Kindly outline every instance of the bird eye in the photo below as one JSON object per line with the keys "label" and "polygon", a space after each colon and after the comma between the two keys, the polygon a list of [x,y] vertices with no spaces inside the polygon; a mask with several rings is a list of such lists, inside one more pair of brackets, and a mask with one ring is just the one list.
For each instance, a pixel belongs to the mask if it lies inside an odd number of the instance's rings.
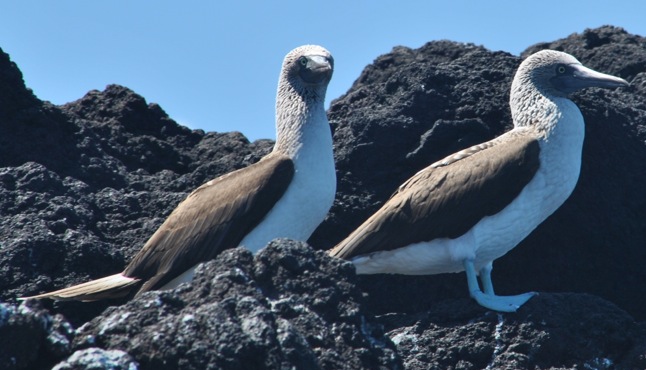
{"label": "bird eye", "polygon": [[560,75],[561,74],[565,73],[566,69],[565,66],[564,66],[561,65],[557,67],[557,71]]}
{"label": "bird eye", "polygon": [[307,66],[308,62],[307,58],[305,57],[300,57],[298,61],[299,62],[301,66]]}

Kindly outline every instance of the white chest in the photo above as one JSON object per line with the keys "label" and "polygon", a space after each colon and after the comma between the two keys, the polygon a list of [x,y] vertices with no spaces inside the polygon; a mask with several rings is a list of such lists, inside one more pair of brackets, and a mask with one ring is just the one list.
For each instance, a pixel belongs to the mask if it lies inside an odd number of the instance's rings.
{"label": "white chest", "polygon": [[336,190],[336,175],[334,163],[332,138],[327,119],[321,122],[313,122],[304,129],[300,145],[292,156],[295,164],[295,173],[291,183],[282,197],[257,227],[243,239],[240,245],[256,252],[270,241],[276,238],[287,238],[306,241],[324,219],[333,203]]}

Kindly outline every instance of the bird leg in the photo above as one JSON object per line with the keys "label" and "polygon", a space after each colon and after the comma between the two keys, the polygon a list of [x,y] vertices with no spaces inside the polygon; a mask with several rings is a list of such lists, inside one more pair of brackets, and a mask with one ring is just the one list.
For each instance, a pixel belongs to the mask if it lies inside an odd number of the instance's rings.
{"label": "bird leg", "polygon": [[468,287],[471,297],[475,299],[481,306],[495,311],[504,312],[514,312],[537,293],[531,292],[513,296],[498,296],[494,294],[493,285],[491,279],[491,272],[492,268],[490,264],[480,270],[480,276],[485,292],[480,289],[473,261],[470,259],[465,259],[464,265],[467,276]]}
{"label": "bird leg", "polygon": [[485,294],[490,295],[495,295],[492,281],[491,276],[492,267],[492,263],[488,263],[480,270],[479,275],[483,288]]}

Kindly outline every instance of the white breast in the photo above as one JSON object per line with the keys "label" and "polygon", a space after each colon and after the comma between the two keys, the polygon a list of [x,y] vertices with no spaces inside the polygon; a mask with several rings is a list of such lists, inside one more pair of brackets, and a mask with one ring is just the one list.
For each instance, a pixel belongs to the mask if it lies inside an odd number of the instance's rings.
{"label": "white breast", "polygon": [[244,238],[240,245],[256,252],[273,239],[281,237],[305,241],[310,237],[313,232],[324,219],[333,203],[336,190],[336,174],[334,164],[332,139],[329,125],[324,113],[318,117],[324,117],[320,122],[308,122],[305,126],[301,146],[293,157],[295,168],[295,173],[291,183],[282,197],[258,226]]}

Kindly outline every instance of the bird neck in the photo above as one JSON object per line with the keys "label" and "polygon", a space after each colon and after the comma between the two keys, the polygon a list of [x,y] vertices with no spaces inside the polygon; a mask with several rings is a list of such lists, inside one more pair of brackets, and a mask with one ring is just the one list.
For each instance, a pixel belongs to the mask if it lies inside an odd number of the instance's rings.
{"label": "bird neck", "polygon": [[310,141],[320,141],[329,136],[331,146],[331,134],[323,104],[325,96],[325,87],[318,89],[303,89],[306,91],[297,91],[291,84],[280,81],[278,90],[276,106],[276,142],[273,151],[283,153],[293,158],[297,156],[303,148],[303,144]]}
{"label": "bird neck", "polygon": [[[557,127],[559,121],[563,120],[563,113],[570,115],[572,110],[576,111],[580,116],[580,112],[574,103],[565,97],[556,96],[548,91],[544,91],[537,88],[533,83],[519,79],[515,79],[512,85],[510,97],[510,106],[514,127],[525,127],[534,129],[539,136],[546,138],[552,134]],[[581,125],[583,124],[581,117]]]}
{"label": "bird neck", "polygon": [[[577,105],[565,96],[556,96],[548,91],[541,91],[531,84],[524,84],[512,84],[510,103],[512,116],[515,128],[525,128],[533,130],[541,146],[541,157],[544,162],[550,162],[552,157],[561,162],[566,163],[570,166],[566,172],[574,174],[572,178],[575,184],[579,171],[584,134],[584,119]],[[559,164],[551,164],[551,166],[561,167],[566,166]]]}

